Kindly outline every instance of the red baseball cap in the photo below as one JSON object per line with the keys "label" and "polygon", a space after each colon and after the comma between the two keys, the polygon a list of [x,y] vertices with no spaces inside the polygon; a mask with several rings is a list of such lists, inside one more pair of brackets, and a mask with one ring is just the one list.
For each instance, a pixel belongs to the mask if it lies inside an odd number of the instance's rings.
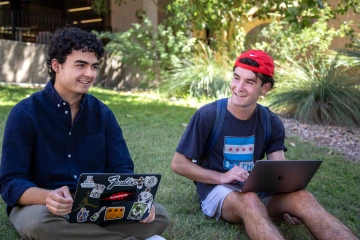
{"label": "red baseball cap", "polygon": [[[264,74],[273,77],[274,75],[274,68],[275,68],[273,59],[266,53],[260,50],[249,50],[249,51],[242,53],[237,59],[234,64],[234,66],[239,67],[250,70],[255,72]],[[247,58],[251,59],[255,61],[259,64],[259,67],[252,66],[245,64],[241,63],[239,59],[246,58]]]}

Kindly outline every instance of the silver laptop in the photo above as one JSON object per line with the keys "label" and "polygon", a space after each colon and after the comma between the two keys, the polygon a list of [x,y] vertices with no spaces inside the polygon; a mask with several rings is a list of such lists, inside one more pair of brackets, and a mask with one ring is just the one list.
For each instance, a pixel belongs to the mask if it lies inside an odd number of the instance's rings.
{"label": "silver laptop", "polygon": [[255,164],[248,178],[245,183],[238,182],[230,184],[223,184],[235,190],[242,192],[273,192],[279,193],[292,192],[305,189],[315,173],[323,161],[317,160],[258,160]]}

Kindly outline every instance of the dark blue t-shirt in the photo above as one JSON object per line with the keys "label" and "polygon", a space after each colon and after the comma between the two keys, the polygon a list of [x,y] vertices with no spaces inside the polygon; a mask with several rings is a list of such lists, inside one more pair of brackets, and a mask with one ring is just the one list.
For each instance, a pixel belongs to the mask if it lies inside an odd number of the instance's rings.
{"label": "dark blue t-shirt", "polygon": [[[202,164],[204,168],[220,172],[226,172],[235,165],[239,165],[250,172],[255,161],[263,158],[265,153],[267,154],[281,150],[285,150],[284,142],[285,132],[283,124],[279,117],[270,111],[271,129],[271,135],[268,145],[264,148],[264,137],[259,108],[257,107],[253,115],[247,120],[240,120],[235,117],[228,111],[226,111],[225,119],[221,133],[211,152],[205,158]],[[193,116],[177,147],[176,151],[192,159],[199,159],[205,149],[206,143],[211,133],[215,121],[216,111],[216,102],[213,102],[200,108]],[[211,184],[197,183],[197,191],[199,195],[200,201],[204,200],[208,194],[216,185]]]}

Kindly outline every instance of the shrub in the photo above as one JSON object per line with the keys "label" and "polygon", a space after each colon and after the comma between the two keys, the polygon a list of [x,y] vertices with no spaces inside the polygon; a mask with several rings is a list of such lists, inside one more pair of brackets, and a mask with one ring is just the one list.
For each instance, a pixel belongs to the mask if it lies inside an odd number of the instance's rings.
{"label": "shrub", "polygon": [[351,28],[352,22],[343,22],[338,30],[330,26],[328,22],[333,16],[329,13],[331,9],[328,7],[320,11],[319,18],[317,19],[313,19],[313,24],[305,28],[297,28],[296,25],[289,25],[285,18],[283,21],[274,20],[260,31],[259,39],[257,43],[255,43],[255,48],[262,49],[268,52],[278,61],[285,61],[289,58],[300,61],[311,57],[315,62],[322,61],[325,55],[327,54],[332,42],[335,37],[343,37],[354,34]]}
{"label": "shrub", "polygon": [[199,42],[199,50],[195,52],[193,57],[188,59],[182,59],[177,67],[168,72],[166,79],[161,87],[162,91],[166,91],[171,96],[180,96],[189,95],[198,98],[204,97],[213,98],[225,97],[229,95],[230,91],[229,83],[231,79],[232,71],[231,67],[232,63],[226,55],[221,55],[210,49],[210,47]]}
{"label": "shrub", "polygon": [[143,76],[145,82],[142,84],[149,87],[157,87],[162,80],[164,72],[176,66],[181,59],[186,58],[191,54],[193,46],[195,43],[195,38],[188,38],[185,33],[180,31],[175,32],[169,27],[159,24],[156,31],[154,30],[150,20],[144,16],[144,20],[142,24],[138,23],[134,24],[132,28],[125,32],[114,33],[106,32],[97,35],[101,38],[110,40],[105,48],[107,52],[120,57],[122,63],[137,67],[140,72]]}
{"label": "shrub", "polygon": [[297,63],[292,60],[288,60],[289,64],[282,66],[282,74],[278,77],[281,83],[277,89],[269,94],[269,98],[270,106],[286,115],[306,122],[313,123],[329,124],[349,126],[360,126],[360,99],[359,80],[355,77],[350,75],[347,68],[338,64],[338,57],[330,61],[325,60],[317,65],[311,59],[301,63]]}

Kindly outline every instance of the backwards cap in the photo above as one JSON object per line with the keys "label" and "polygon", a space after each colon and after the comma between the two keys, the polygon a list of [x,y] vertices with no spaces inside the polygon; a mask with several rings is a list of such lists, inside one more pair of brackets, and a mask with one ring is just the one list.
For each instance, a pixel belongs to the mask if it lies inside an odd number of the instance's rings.
{"label": "backwards cap", "polygon": [[[264,74],[273,77],[274,75],[274,68],[275,68],[273,60],[269,55],[264,52],[260,50],[250,50],[248,51],[243,53],[239,56],[234,64],[234,66],[239,67],[250,70],[255,72]],[[247,58],[251,59],[255,61],[259,64],[259,67],[251,66],[240,62],[240,59],[244,59],[242,58]]]}

